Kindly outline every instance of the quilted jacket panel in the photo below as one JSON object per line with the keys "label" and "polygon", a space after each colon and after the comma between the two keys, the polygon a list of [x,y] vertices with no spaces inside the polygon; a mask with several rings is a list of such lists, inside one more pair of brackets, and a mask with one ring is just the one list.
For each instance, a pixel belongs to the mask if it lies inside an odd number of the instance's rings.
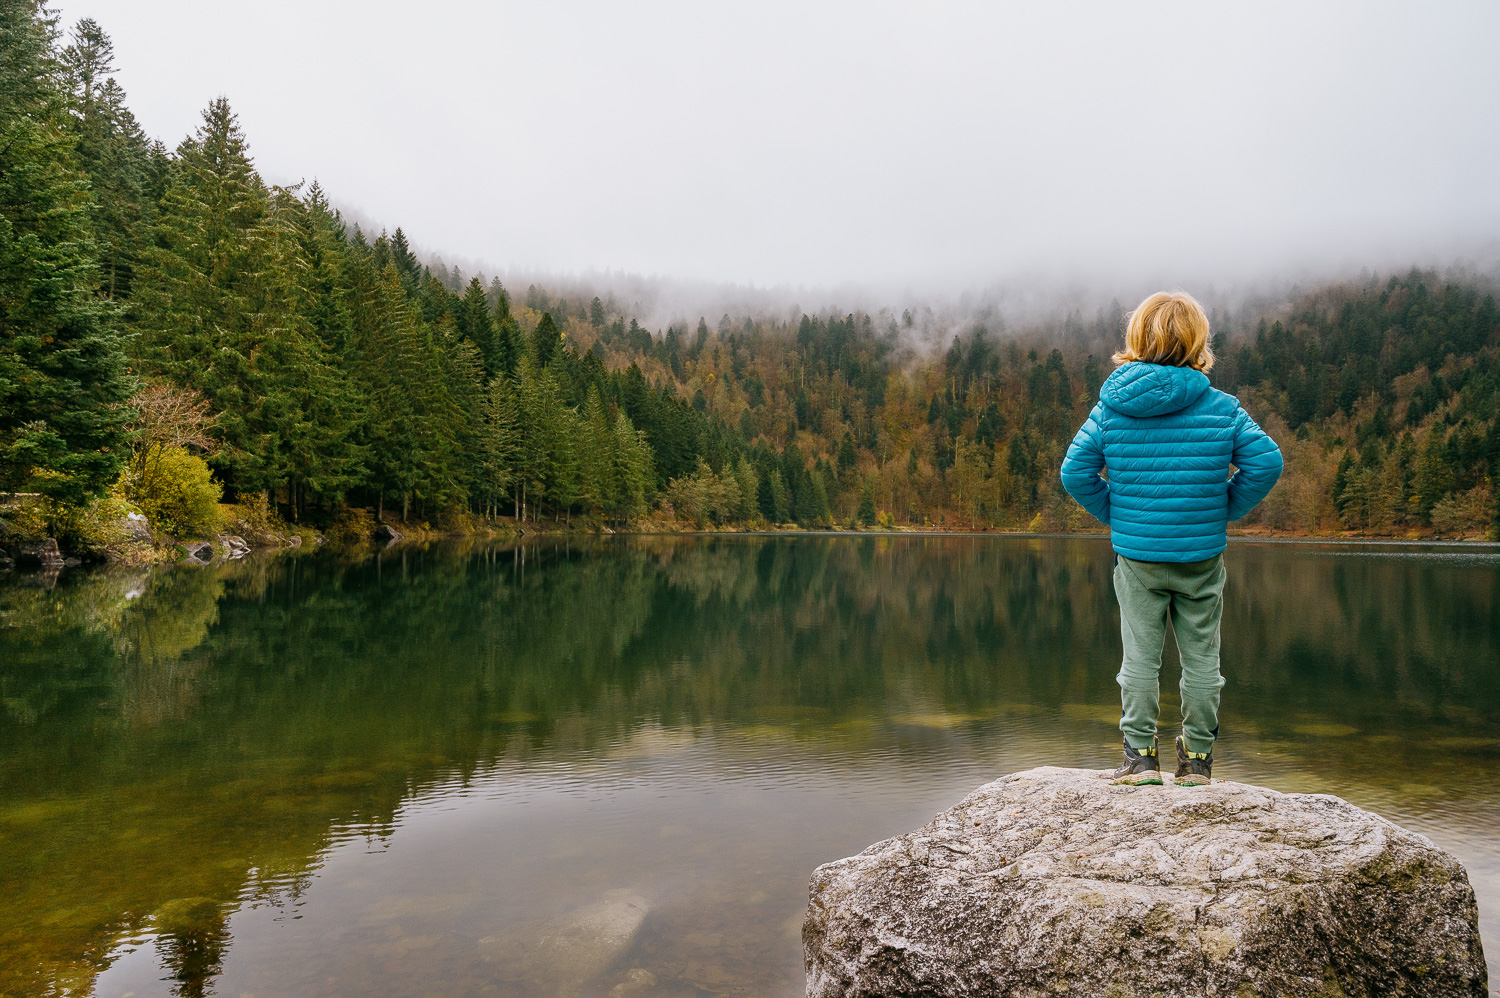
{"label": "quilted jacket panel", "polygon": [[1136,362],[1120,366],[1101,387],[1100,399],[1073,440],[1062,464],[1062,483],[1069,493],[1094,516],[1111,528],[1112,543],[1117,553],[1137,560],[1186,563],[1209,559],[1225,549],[1227,523],[1245,515],[1268,494],[1283,470],[1280,449],[1231,396],[1210,387],[1207,376],[1193,369]]}

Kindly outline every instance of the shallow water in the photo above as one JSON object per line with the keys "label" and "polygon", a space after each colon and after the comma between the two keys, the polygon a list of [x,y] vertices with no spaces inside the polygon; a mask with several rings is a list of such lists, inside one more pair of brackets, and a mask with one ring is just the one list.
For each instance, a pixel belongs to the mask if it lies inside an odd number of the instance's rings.
{"label": "shallow water", "polygon": [[[800,995],[800,922],[813,867],[920,824],[986,779],[1039,764],[1109,767],[1118,755],[1117,638],[1107,543],[1096,539],[895,537],[657,538],[511,549],[449,547],[341,557],[326,554],[194,569],[64,576],[57,588],[9,584],[0,598],[0,994],[193,995]],[[1477,893],[1491,976],[1500,982],[1500,792],[1491,776],[1500,754],[1500,551],[1493,547],[1234,544],[1224,624],[1226,688],[1215,775],[1286,790],[1336,793],[1430,837],[1463,860]],[[1164,670],[1164,727],[1175,711],[1175,667]]]}

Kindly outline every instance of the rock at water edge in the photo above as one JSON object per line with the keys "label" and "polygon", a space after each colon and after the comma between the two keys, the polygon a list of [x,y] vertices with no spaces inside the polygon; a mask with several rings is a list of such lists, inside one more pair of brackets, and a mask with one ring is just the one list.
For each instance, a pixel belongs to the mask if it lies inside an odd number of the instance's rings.
{"label": "rock at water edge", "polygon": [[1461,864],[1428,840],[1333,796],[1292,794],[1223,781],[1201,788],[1112,786],[1103,773],[1043,767],[985,785],[917,831],[889,839],[814,872],[803,933],[808,996],[1124,996],[1371,996],[1485,996],[1487,987],[1474,895]]}
{"label": "rock at water edge", "polygon": [[24,568],[55,568],[63,566],[64,560],[55,538],[47,537],[39,540],[20,542],[13,545],[10,552],[17,567]]}
{"label": "rock at water edge", "polygon": [[206,564],[212,561],[214,557],[214,549],[211,543],[204,541],[186,541],[181,544],[185,552],[184,561],[201,564]]}

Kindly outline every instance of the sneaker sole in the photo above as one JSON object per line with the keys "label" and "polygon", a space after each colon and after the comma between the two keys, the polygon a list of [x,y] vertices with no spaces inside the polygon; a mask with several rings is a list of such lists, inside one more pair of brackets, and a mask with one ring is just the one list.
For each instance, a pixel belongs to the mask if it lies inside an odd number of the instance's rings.
{"label": "sneaker sole", "polygon": [[1150,786],[1164,786],[1162,778],[1158,775],[1137,774],[1119,778],[1111,781],[1113,785]]}
{"label": "sneaker sole", "polygon": [[1209,778],[1188,776],[1174,779],[1175,786],[1184,787],[1194,787],[1207,786],[1211,782]]}

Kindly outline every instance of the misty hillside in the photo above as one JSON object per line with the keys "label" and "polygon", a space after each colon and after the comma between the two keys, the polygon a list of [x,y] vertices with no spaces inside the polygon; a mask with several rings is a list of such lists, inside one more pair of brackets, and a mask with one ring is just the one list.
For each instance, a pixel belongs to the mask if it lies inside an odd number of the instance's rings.
{"label": "misty hillside", "polygon": [[[764,478],[779,470],[784,483],[796,471],[773,459],[792,450],[811,467],[811,490],[828,492],[831,519],[848,522],[866,493],[898,522],[959,526],[1064,529],[1090,525],[1085,515],[1061,492],[1056,472],[1067,443],[1093,403],[1122,337],[1124,314],[1084,321],[1076,314],[999,336],[977,323],[955,335],[946,350],[914,350],[900,320],[862,315],[801,317],[794,323],[722,318],[653,335],[596,303],[555,301],[533,286],[521,316],[559,315],[575,352],[596,356],[607,370],[639,370],[653,383],[666,385],[712,425],[730,428]],[[1278,530],[1475,533],[1494,518],[1491,480],[1497,455],[1495,363],[1500,316],[1489,294],[1415,270],[1403,276],[1311,290],[1261,316],[1241,314],[1242,331],[1216,332],[1214,385],[1237,395],[1281,444],[1288,457],[1288,474],[1270,500],[1248,521]],[[706,453],[711,465],[729,455]]]}
{"label": "misty hillside", "polygon": [[[262,182],[228,100],[214,100],[196,132],[171,151],[143,136],[112,78],[109,37],[86,20],[66,43],[38,16],[6,26],[0,153],[4,267],[0,269],[0,490],[42,493],[63,504],[52,529],[83,531],[75,512],[106,496],[183,517],[174,497],[222,489],[226,501],[265,498],[288,518],[331,524],[357,508],[450,524],[485,515],[618,524],[649,516],[691,524],[914,525],[958,529],[1086,530],[1097,526],[1059,488],[1058,465],[1120,346],[1124,306],[1038,318],[989,309],[951,327],[911,310],[827,314],[728,313],[649,329],[629,303],[579,287],[558,298],[536,284],[520,290],[420,262],[401,229],[375,235],[345,223],[318,185],[276,188]],[[1215,385],[1238,396],[1287,453],[1287,475],[1249,524],[1276,531],[1482,536],[1496,524],[1498,311],[1480,283],[1418,272],[1332,285],[1215,313]]]}

